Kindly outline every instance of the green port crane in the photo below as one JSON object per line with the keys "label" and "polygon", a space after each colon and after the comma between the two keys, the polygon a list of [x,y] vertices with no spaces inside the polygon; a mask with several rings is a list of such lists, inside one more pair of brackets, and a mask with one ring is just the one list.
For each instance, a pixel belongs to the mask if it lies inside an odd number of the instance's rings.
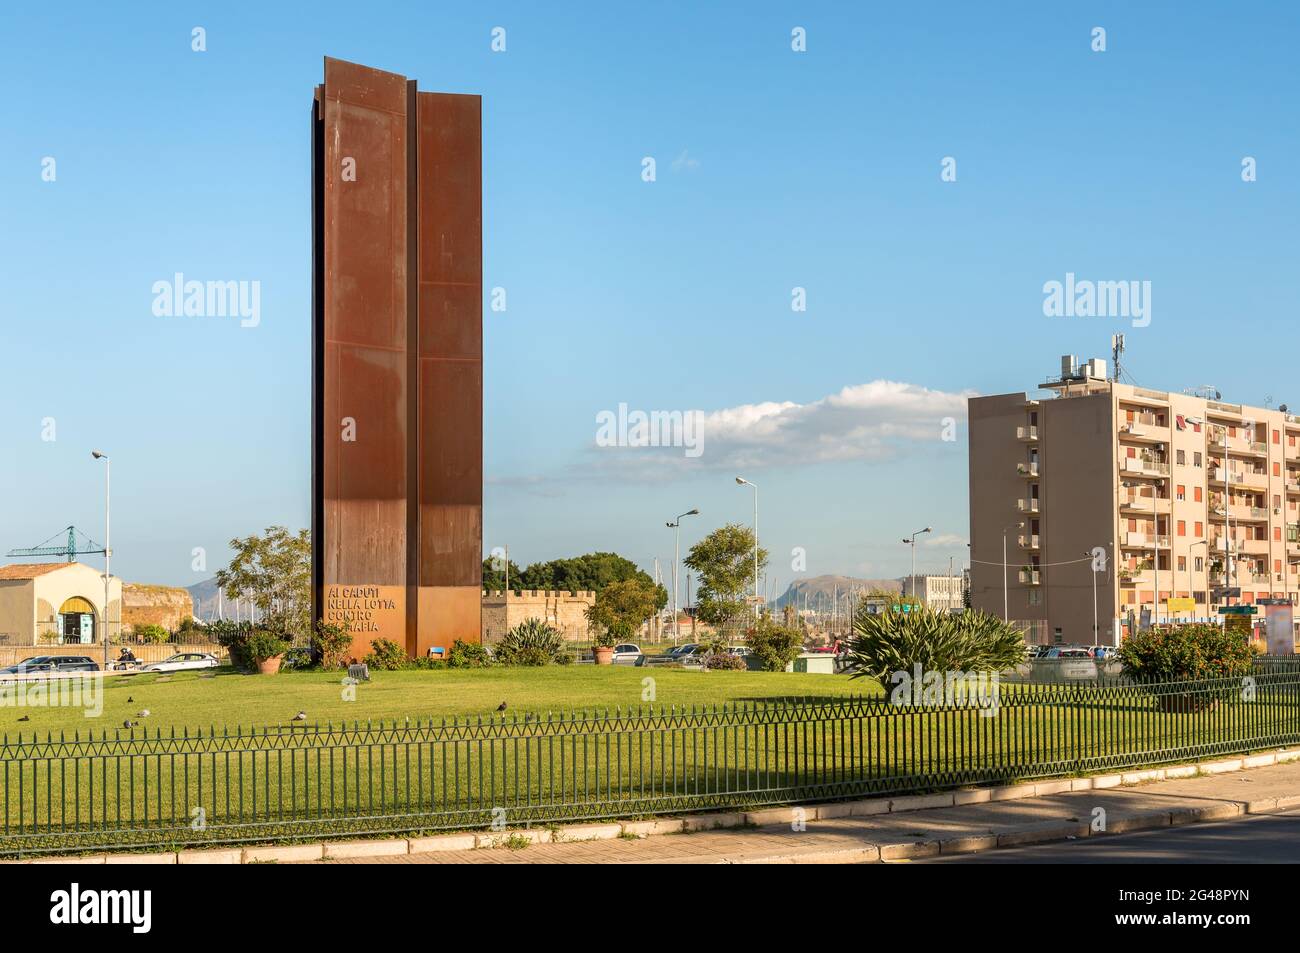
{"label": "green port crane", "polygon": [[[65,556],[68,562],[75,562],[78,554],[103,554],[105,549],[71,525],[35,547],[11,549],[5,556],[10,557],[59,556]],[[55,545],[50,545],[57,539],[63,536],[66,531],[66,541]],[[78,544],[78,535],[84,540],[87,546],[83,547]]]}

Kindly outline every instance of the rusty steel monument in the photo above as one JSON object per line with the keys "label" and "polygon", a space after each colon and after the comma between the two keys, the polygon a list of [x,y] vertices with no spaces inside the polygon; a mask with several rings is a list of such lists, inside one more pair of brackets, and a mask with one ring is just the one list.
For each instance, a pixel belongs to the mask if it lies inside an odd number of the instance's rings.
{"label": "rusty steel monument", "polygon": [[442,653],[457,639],[480,640],[482,533],[482,310],[481,101],[479,96],[422,92],[404,76],[327,58],[312,108],[313,230],[312,518],[314,618],[352,626],[354,656],[363,657],[374,638],[391,639],[413,656]]}

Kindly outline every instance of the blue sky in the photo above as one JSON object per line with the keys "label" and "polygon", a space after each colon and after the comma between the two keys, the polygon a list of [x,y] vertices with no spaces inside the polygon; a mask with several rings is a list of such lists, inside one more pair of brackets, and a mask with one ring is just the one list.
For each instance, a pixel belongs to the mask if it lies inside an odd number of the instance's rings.
{"label": "blue sky", "polygon": [[[309,104],[325,54],[407,74],[427,89],[483,95],[485,288],[505,287],[509,310],[485,313],[485,548],[506,543],[519,563],[603,549],[649,564],[673,556],[666,520],[694,506],[704,515],[684,525],[683,546],[714,525],[751,519],[751,493],[732,482],[737,469],[762,487],[761,531],[780,588],[791,580],[790,550],[805,548],[808,574],[903,575],[910,561],[900,536],[932,524],[936,543],[919,549],[919,568],[938,570],[965,558],[968,529],[964,425],[945,443],[939,421],[965,394],[1031,389],[1055,370],[1060,353],[1106,357],[1112,331],[1127,332],[1129,373],[1142,385],[1176,390],[1212,382],[1232,401],[1300,403],[1294,372],[1300,159],[1296,129],[1300,16],[1294,4],[1065,3],[801,4],[333,4],[8,4],[1,14],[0,284],[0,551],[37,543],[71,522],[102,538],[102,474],[88,452],[100,444],[114,457],[114,568],[128,579],[190,585],[224,562],[226,541],[273,523],[305,526],[309,512]],[[595,449],[596,414],[622,404],[645,410],[702,410],[715,425],[694,461],[678,451]],[[260,281],[261,324],[245,329],[229,318],[155,318],[150,287],[179,271],[199,279]],[[1091,279],[1152,281],[1152,321],[1044,317],[1042,285],[1069,272]],[[793,27],[807,29],[807,53],[790,50]],[[1241,181],[1242,157],[1257,159],[1258,181]],[[209,551],[209,571],[191,570],[193,547]],[[807,288],[808,311],[791,311],[793,287]],[[939,180],[944,156],[957,159],[957,181]],[[641,181],[642,157],[656,157],[657,181]],[[207,52],[191,51],[192,27],[206,29]],[[495,26],[506,28],[506,52],[489,49]],[[1106,28],[1106,52],[1090,49],[1093,27]],[[56,159],[56,181],[41,180],[45,156]]]}

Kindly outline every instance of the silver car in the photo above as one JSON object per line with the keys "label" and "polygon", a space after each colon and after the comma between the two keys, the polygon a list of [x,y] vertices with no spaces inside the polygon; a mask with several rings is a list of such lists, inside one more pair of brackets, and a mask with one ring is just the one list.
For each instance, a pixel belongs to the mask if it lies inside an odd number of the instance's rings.
{"label": "silver car", "polygon": [[159,662],[151,663],[141,666],[140,670],[144,672],[168,672],[186,670],[203,669],[216,667],[220,664],[218,659],[210,653],[179,653]]}

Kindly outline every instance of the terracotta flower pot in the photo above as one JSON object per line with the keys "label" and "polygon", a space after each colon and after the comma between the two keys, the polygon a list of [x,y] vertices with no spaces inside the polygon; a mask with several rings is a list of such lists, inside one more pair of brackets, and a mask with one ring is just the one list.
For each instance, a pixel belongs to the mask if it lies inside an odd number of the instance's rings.
{"label": "terracotta flower pot", "polygon": [[598,646],[593,649],[595,664],[600,665],[611,665],[614,648],[611,646]]}
{"label": "terracotta flower pot", "polygon": [[284,655],[280,654],[257,662],[257,669],[260,674],[274,674],[279,672]]}

